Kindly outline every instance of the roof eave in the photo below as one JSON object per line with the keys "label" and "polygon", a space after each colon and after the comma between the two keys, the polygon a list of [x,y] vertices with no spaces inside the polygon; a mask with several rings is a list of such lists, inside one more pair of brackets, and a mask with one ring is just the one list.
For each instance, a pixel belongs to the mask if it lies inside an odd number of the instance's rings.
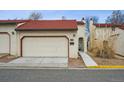
{"label": "roof eave", "polygon": [[15,31],[77,31],[78,29],[79,28],[70,29],[72,28],[68,29],[15,29]]}
{"label": "roof eave", "polygon": [[19,24],[16,22],[0,22],[0,24]]}

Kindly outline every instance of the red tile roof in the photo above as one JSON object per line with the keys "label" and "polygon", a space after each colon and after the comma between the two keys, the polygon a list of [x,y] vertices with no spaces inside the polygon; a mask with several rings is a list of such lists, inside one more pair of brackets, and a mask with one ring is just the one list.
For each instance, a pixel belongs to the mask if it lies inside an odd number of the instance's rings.
{"label": "red tile roof", "polygon": [[16,31],[23,31],[26,30],[24,31],[33,30],[77,30],[77,24],[76,20],[31,20],[27,22],[26,23],[21,25],[16,28]]}
{"label": "red tile roof", "polygon": [[124,30],[124,25],[120,26],[119,28]]}
{"label": "red tile roof", "polygon": [[97,27],[112,27],[114,25],[110,24],[102,23],[96,23],[98,24],[93,24]]}
{"label": "red tile roof", "polygon": [[7,24],[12,23],[17,23],[26,22],[30,20],[0,20],[0,23],[6,24],[7,22]]}
{"label": "red tile roof", "polygon": [[[101,23],[103,24],[96,23],[98,24],[93,24],[97,27],[112,27],[113,25],[114,24],[109,24]],[[117,27],[124,30],[124,24],[120,24],[122,25],[114,25]]]}
{"label": "red tile roof", "polygon": [[[113,25],[114,24],[107,24],[103,23],[101,24],[93,24],[97,27],[112,27]],[[115,25],[117,27],[124,30],[124,24],[120,25]]]}

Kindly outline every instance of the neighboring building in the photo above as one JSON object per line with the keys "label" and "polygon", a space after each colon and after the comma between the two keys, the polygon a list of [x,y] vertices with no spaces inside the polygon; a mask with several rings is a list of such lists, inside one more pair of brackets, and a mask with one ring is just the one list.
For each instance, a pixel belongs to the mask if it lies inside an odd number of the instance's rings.
{"label": "neighboring building", "polygon": [[112,50],[116,53],[115,54],[121,55],[119,56],[124,56],[124,47],[123,49],[124,45],[124,27],[123,25],[119,26],[114,26],[111,24],[101,23],[93,24],[92,20],[91,19],[90,26],[90,45],[89,49],[91,50],[97,48],[103,48],[103,43],[104,39],[106,41],[108,41],[109,47],[113,49]]}
{"label": "neighboring building", "polygon": [[124,57],[124,26],[122,26],[115,29],[115,34],[113,34],[113,38],[114,36],[115,38],[114,48],[116,53],[117,54]]}
{"label": "neighboring building", "polygon": [[26,21],[24,22],[28,21],[26,20],[21,21],[23,20],[0,20],[0,53],[7,53],[12,55],[16,55],[17,57],[17,34],[15,30],[17,24],[22,23],[20,22]]}
{"label": "neighboring building", "polygon": [[28,57],[60,57],[77,58],[78,56],[78,52],[79,50],[84,51],[86,52],[87,50],[86,44],[85,29],[85,24],[83,21],[69,20],[0,20],[0,53],[6,53],[17,56]]}

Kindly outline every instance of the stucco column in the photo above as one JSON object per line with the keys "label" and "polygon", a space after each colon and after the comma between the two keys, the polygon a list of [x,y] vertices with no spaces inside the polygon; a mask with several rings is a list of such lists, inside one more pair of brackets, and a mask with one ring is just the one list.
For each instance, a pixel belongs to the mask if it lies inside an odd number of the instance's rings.
{"label": "stucco column", "polygon": [[94,30],[93,21],[91,17],[90,24],[90,49],[92,49],[94,44]]}

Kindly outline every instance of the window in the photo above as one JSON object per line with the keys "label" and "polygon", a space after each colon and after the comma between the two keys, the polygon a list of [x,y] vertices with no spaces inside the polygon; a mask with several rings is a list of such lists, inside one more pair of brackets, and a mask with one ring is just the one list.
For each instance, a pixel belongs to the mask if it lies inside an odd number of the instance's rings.
{"label": "window", "polygon": [[78,44],[78,50],[80,51],[84,51],[84,42],[82,37],[80,37],[78,41],[79,46]]}

